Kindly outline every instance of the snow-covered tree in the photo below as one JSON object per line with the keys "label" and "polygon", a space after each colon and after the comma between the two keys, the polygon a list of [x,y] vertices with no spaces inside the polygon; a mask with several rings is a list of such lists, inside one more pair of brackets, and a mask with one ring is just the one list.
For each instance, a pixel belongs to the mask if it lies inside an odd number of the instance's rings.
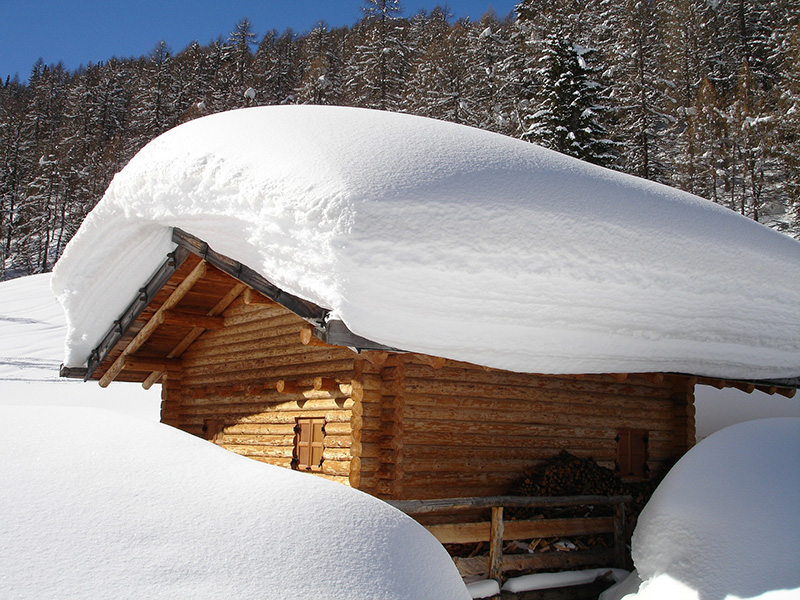
{"label": "snow-covered tree", "polygon": [[345,71],[345,82],[346,92],[349,103],[362,107],[386,110],[399,110],[403,102],[402,95],[411,52],[407,42],[407,22],[399,17],[400,9],[398,0],[365,0],[364,17],[351,31],[355,49]]}

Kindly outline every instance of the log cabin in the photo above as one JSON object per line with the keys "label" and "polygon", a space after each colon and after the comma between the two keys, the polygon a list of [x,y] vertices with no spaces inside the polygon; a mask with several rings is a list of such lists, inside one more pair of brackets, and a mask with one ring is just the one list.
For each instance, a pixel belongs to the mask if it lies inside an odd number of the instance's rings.
{"label": "log cabin", "polygon": [[[792,396],[799,383],[797,281],[784,275],[798,265],[800,244],[686,194],[590,166],[502,136],[414,117],[331,107],[269,107],[216,115],[181,126],[152,143],[121,172],[57,265],[53,284],[69,316],[71,352],[60,374],[108,384],[123,381],[162,386],[161,421],[254,460],[310,473],[392,501],[503,496],[526,469],[564,450],[592,459],[630,480],[648,479],[695,444],[694,389],[698,383]],[[685,249],[697,218],[713,243],[741,229],[745,245],[735,266],[718,262],[732,247],[708,250],[708,237]],[[720,306],[744,265],[759,286],[764,276],[773,294],[740,294],[731,301],[741,314],[730,320]],[[566,228],[537,217],[557,202],[577,219]],[[489,256],[487,265],[461,264],[442,243],[456,239],[459,251]],[[267,156],[241,140],[259,144],[291,132],[291,142]],[[630,228],[643,230],[630,236],[611,220],[630,211]],[[580,219],[589,219],[591,235],[569,238]],[[346,196],[343,221],[325,222]],[[240,214],[253,195],[262,195],[257,210]],[[539,200],[531,179],[556,197]],[[662,233],[636,212],[644,204]],[[397,198],[427,199],[424,210]],[[541,276],[533,287],[520,264]],[[720,237],[707,232],[707,219],[719,224]],[[420,311],[419,295],[431,304],[430,312]],[[190,155],[165,166],[164,157]],[[396,155],[376,150],[395,143]],[[631,205],[618,212],[619,195]],[[303,205],[288,219],[295,199]],[[527,230],[534,243],[517,237]]]}

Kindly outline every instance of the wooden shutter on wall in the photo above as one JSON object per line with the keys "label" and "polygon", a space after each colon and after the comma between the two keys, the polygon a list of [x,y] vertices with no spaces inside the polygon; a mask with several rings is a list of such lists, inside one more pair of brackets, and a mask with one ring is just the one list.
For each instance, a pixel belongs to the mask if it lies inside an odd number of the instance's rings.
{"label": "wooden shutter on wall", "polygon": [[648,434],[646,430],[636,429],[623,429],[618,431],[617,440],[617,468],[618,474],[622,477],[645,477],[647,473],[647,448]]}
{"label": "wooden shutter on wall", "polygon": [[293,465],[294,469],[317,471],[321,470],[324,446],[325,424],[325,418],[309,418],[301,417],[296,419]]}

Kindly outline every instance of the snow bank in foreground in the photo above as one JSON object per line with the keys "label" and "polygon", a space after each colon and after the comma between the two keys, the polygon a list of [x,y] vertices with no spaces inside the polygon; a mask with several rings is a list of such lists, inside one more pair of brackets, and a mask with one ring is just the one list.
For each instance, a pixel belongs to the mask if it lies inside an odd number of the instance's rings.
{"label": "snow bank in foreground", "polygon": [[390,346],[517,371],[555,373],[672,371],[731,378],[793,377],[800,374],[800,243],[720,207],[677,190],[585,163],[518,140],[464,126],[407,115],[340,107],[282,106],[240,110],[209,116],[177,127],[150,143],[117,175],[56,266],[52,285],[68,313],[68,365],[78,367],[172,248],[169,229],[175,225],[208,242],[212,248],[251,267],[287,291],[333,310],[355,333]]}
{"label": "snow bank in foreground", "polygon": [[632,554],[642,584],[637,594],[626,596],[629,600],[713,600],[741,598],[800,598],[800,459],[800,418],[751,421],[726,428],[708,437],[685,455],[666,476],[641,514],[633,537]]}
{"label": "snow bank in foreground", "polygon": [[433,537],[413,520],[378,500],[335,483],[243,458],[169,427],[104,411],[83,409],[0,407],[0,420],[5,426],[0,441],[0,572],[3,598],[242,598],[409,599],[466,599],[470,597],[449,556]]}

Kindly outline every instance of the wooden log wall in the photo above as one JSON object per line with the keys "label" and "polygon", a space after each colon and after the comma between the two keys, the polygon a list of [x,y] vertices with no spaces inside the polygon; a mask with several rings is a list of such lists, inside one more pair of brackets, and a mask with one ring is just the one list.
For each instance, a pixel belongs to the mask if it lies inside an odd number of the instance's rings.
{"label": "wooden log wall", "polygon": [[[296,417],[324,417],[326,421],[324,459],[320,476],[349,485],[354,400],[352,390],[354,353],[347,348],[302,344],[301,334],[306,322],[278,304],[254,293],[247,293],[236,299],[222,314],[224,327],[206,331],[182,354],[182,368],[178,375],[167,374],[163,387],[162,421],[186,431],[211,439],[232,452],[274,465],[290,467],[294,445]],[[209,426],[220,431],[208,431]]]}
{"label": "wooden log wall", "polygon": [[372,478],[361,475],[362,488],[383,497],[416,499],[506,494],[510,484],[538,462],[566,450],[580,457],[593,457],[600,465],[615,468],[617,430],[624,428],[648,430],[648,467],[653,474],[694,444],[692,380],[687,377],[653,374],[629,375],[545,376],[504,372],[451,361],[438,368],[411,354],[389,359],[380,371],[380,400],[363,409],[364,415],[370,414],[370,434],[361,433],[361,468],[372,467]]}

